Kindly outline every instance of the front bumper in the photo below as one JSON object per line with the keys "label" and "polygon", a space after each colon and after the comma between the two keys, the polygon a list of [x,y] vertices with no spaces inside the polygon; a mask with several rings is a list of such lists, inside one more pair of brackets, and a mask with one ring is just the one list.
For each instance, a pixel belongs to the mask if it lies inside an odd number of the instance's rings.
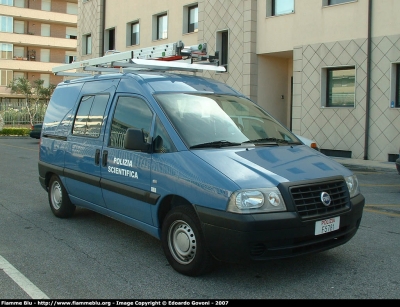
{"label": "front bumper", "polygon": [[315,235],[315,222],[327,218],[338,216],[338,214],[333,214],[312,220],[301,220],[296,212],[291,212],[245,215],[223,212],[202,207],[197,207],[197,211],[202,224],[206,243],[212,255],[218,260],[235,263],[248,261],[287,258],[327,250],[345,243],[351,239],[356,233],[360,224],[365,200],[364,196],[360,194],[351,199],[350,210],[340,214],[340,226],[338,230],[320,235]]}

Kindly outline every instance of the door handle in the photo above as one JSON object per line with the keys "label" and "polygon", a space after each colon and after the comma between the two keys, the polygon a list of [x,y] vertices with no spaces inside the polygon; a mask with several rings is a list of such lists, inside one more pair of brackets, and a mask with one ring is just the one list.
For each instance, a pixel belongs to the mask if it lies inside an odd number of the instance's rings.
{"label": "door handle", "polygon": [[107,165],[108,151],[106,150],[103,151],[102,160],[102,166],[105,167]]}
{"label": "door handle", "polygon": [[95,165],[99,165],[100,155],[100,149],[96,149],[95,156]]}

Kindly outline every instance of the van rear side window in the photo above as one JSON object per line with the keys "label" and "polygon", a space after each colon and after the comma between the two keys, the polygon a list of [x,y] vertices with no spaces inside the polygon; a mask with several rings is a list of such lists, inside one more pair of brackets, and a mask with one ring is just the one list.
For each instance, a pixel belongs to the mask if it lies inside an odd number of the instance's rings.
{"label": "van rear side window", "polygon": [[105,110],[109,99],[109,95],[92,95],[88,96],[83,96],[80,103],[78,111],[75,118],[73,129],[73,134],[78,135],[92,137],[96,138],[100,136],[100,133],[104,117]]}

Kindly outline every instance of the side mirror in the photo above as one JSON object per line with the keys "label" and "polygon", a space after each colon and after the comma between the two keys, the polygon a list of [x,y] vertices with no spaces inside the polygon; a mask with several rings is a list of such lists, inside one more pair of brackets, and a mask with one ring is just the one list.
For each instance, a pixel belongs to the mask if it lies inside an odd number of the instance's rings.
{"label": "side mirror", "polygon": [[125,134],[124,141],[124,148],[126,149],[147,152],[149,148],[149,144],[146,143],[144,135],[142,129],[130,128],[128,128]]}

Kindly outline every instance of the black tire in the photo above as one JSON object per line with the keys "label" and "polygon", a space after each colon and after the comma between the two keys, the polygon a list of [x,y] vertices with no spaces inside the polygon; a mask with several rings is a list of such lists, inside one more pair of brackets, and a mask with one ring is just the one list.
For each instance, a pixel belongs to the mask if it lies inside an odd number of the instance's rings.
{"label": "black tire", "polygon": [[72,216],[75,210],[76,206],[72,204],[66,191],[59,177],[55,175],[53,175],[50,180],[49,184],[48,193],[48,198],[51,209],[54,215],[60,218],[67,218]]}
{"label": "black tire", "polygon": [[191,276],[198,276],[209,272],[215,267],[215,260],[207,249],[199,221],[194,211],[194,209],[186,205],[176,207],[169,212],[165,218],[162,227],[162,246],[167,259],[170,265],[178,272],[184,275]]}

